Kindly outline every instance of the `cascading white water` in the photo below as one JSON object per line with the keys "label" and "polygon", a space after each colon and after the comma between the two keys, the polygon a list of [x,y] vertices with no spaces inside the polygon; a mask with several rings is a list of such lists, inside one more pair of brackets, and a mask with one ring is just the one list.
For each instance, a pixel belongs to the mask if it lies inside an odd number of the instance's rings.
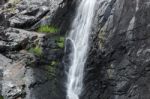
{"label": "cascading white water", "polygon": [[69,39],[71,41],[73,48],[72,53],[71,51],[72,59],[72,60],[70,68],[67,77],[68,75],[67,84],[67,99],[79,99],[79,95],[81,94],[83,88],[83,84],[84,66],[85,62],[86,62],[88,50],[89,36],[91,31],[91,27],[94,15],[94,10],[96,2],[96,0],[81,0],[79,5],[77,11],[75,18],[73,22],[71,30],[67,39]]}

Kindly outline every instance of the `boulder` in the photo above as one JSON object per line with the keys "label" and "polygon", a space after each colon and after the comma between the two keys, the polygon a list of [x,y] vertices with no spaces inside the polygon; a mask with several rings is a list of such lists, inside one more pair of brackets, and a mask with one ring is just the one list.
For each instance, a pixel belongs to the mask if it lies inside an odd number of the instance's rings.
{"label": "boulder", "polygon": [[9,64],[13,61],[12,60],[6,57],[1,54],[0,55],[0,94],[2,97],[2,91],[3,77],[4,77],[3,74],[4,68],[9,65],[11,65]]}
{"label": "boulder", "polygon": [[26,90],[27,87],[26,82],[26,77],[25,75],[27,70],[26,66],[29,66],[29,64],[26,64],[30,62],[30,63],[34,61],[35,60],[33,56],[25,51],[21,51],[20,53],[16,54],[11,54],[9,57],[13,59],[13,60],[14,61],[9,64],[4,67],[6,68],[3,68],[3,74],[2,91],[2,96],[6,99],[16,99],[21,98],[21,99],[25,98],[26,94],[28,94],[28,92]]}

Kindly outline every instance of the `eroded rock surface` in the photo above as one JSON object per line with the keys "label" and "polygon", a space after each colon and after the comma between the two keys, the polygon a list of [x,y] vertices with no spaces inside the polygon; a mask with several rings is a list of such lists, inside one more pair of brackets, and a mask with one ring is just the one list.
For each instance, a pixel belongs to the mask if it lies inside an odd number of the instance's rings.
{"label": "eroded rock surface", "polygon": [[91,49],[87,63],[85,81],[85,90],[83,94],[84,99],[150,99],[150,81],[149,62],[150,64],[149,55],[149,32],[150,14],[149,12],[150,8],[149,4],[149,0],[131,0],[133,1],[125,0],[106,0],[101,3],[96,14],[95,23],[98,29],[97,33],[92,35],[93,38],[90,38],[93,40],[92,44]]}

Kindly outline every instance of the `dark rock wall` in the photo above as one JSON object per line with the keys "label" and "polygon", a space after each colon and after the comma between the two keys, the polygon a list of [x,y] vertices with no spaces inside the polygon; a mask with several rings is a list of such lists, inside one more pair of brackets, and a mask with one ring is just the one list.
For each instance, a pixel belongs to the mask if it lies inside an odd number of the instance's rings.
{"label": "dark rock wall", "polygon": [[150,29],[149,22],[150,24],[150,9],[149,0],[109,0],[109,2],[105,1],[101,3],[99,7],[97,7],[97,11],[95,19],[95,24],[94,28],[97,27],[94,32],[91,36],[91,48],[87,62],[85,70],[85,88],[81,99],[150,99],[150,61],[149,57],[150,57],[149,51],[150,47],[149,35]]}

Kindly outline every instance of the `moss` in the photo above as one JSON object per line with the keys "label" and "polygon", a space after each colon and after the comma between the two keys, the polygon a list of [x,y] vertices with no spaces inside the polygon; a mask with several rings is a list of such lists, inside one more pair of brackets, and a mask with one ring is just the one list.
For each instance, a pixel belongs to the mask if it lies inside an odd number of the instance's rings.
{"label": "moss", "polygon": [[64,48],[64,43],[57,43],[57,44],[60,48]]}
{"label": "moss", "polygon": [[48,33],[56,33],[60,30],[54,26],[45,25],[41,25],[37,30],[37,32]]}
{"label": "moss", "polygon": [[53,66],[57,65],[59,63],[56,61],[52,61],[51,64]]}
{"label": "moss", "polygon": [[55,48],[50,50],[54,51],[59,51],[61,49],[57,48]]}
{"label": "moss", "polygon": [[4,97],[0,95],[0,99],[4,99]]}
{"label": "moss", "polygon": [[48,68],[48,77],[51,79],[56,76],[55,73],[56,70],[55,67],[54,67],[51,65],[49,65]]}
{"label": "moss", "polygon": [[65,38],[63,37],[59,37],[56,41],[57,44],[59,48],[64,48],[64,46]]}
{"label": "moss", "polygon": [[28,50],[29,52],[35,54],[33,55],[41,56],[42,54],[42,48],[41,47],[37,45],[36,47],[31,48]]}
{"label": "moss", "polygon": [[48,74],[49,79],[54,79],[56,75],[56,67],[58,64],[58,62],[56,61],[52,61],[50,65],[47,66]]}
{"label": "moss", "polygon": [[65,38],[64,37],[60,37],[59,40],[60,42],[64,42]]}

